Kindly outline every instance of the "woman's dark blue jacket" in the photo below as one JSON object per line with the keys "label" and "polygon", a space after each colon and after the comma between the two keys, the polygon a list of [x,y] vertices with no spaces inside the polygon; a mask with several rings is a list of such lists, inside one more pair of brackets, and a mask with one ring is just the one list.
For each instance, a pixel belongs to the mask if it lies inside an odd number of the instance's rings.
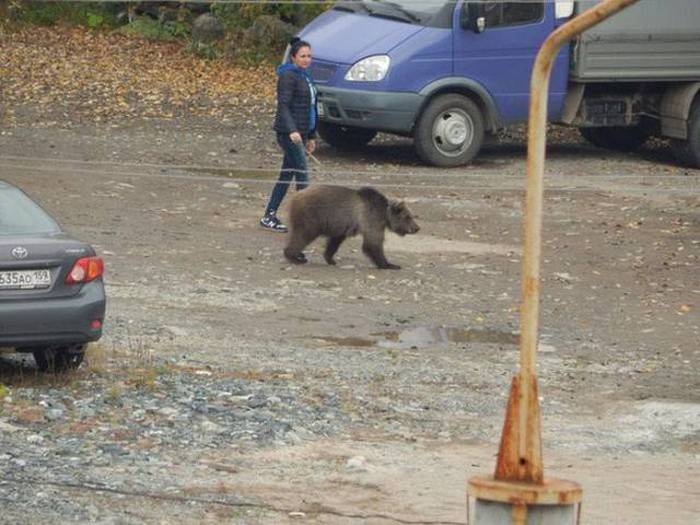
{"label": "woman's dark blue jacket", "polygon": [[277,109],[273,129],[280,133],[289,134],[295,131],[308,138],[315,138],[316,125],[316,107],[312,107],[312,99],[310,90],[307,80],[308,75],[305,71],[293,64],[284,64],[278,68],[277,99]]}

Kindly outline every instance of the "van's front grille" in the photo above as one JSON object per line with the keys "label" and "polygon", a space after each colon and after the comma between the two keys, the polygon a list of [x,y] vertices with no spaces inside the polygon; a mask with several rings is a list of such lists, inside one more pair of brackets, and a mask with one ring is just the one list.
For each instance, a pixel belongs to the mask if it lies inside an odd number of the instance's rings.
{"label": "van's front grille", "polygon": [[336,71],[337,66],[333,64],[322,63],[317,61],[311,63],[310,69],[312,78],[315,82],[324,83],[330,81]]}

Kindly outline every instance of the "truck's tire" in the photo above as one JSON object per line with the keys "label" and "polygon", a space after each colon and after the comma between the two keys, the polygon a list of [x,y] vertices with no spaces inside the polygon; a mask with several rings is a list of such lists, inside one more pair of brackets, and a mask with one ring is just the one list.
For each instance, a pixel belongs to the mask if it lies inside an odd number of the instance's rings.
{"label": "truck's tire", "polygon": [[325,142],[334,147],[341,150],[356,150],[361,148],[370,142],[376,136],[377,131],[369,129],[345,126],[323,122],[319,122],[317,128],[318,133]]}
{"label": "truck's tire", "polygon": [[700,98],[694,104],[689,117],[688,126],[688,135],[686,140],[672,139],[671,145],[674,155],[679,163],[696,168],[700,168]]}
{"label": "truck's tire", "polygon": [[439,96],[432,100],[419,117],[414,136],[414,146],[417,154],[422,161],[435,166],[446,167],[460,166],[466,164],[476,156],[482,145],[485,131],[484,126],[484,118],[480,109],[475,102],[468,98],[457,94],[449,94]]}
{"label": "truck's tire", "polygon": [[636,126],[634,127],[596,127],[580,128],[580,134],[588,141],[597,147],[619,151],[633,151],[637,149],[649,139],[651,135],[643,126]]}

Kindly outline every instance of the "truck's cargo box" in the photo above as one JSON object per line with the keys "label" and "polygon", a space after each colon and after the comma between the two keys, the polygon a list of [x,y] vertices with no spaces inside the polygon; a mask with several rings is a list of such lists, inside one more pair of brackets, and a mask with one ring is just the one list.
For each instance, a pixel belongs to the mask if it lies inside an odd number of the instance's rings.
{"label": "truck's cargo box", "polygon": [[[577,41],[572,49],[573,56],[571,76],[577,80],[606,81],[663,80],[695,80],[700,78],[700,0],[642,0],[585,33]],[[577,13],[596,5],[597,0],[583,0],[577,3]]]}

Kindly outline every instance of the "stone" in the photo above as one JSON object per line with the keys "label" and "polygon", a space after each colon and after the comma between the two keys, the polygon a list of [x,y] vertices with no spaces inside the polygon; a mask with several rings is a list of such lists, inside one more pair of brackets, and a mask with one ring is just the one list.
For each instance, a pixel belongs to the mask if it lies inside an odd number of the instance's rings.
{"label": "stone", "polygon": [[348,459],[346,463],[346,467],[350,470],[357,471],[363,471],[361,472],[367,471],[367,462],[365,456],[355,456]]}
{"label": "stone", "polygon": [[213,15],[209,13],[205,13],[196,18],[192,26],[192,38],[195,43],[200,44],[212,44],[224,37],[224,28],[220,21]]}
{"label": "stone", "polygon": [[245,34],[250,43],[255,44],[269,46],[275,48],[283,47],[297,31],[294,26],[279,19],[278,17],[270,15],[262,15],[255,19],[252,25]]}

